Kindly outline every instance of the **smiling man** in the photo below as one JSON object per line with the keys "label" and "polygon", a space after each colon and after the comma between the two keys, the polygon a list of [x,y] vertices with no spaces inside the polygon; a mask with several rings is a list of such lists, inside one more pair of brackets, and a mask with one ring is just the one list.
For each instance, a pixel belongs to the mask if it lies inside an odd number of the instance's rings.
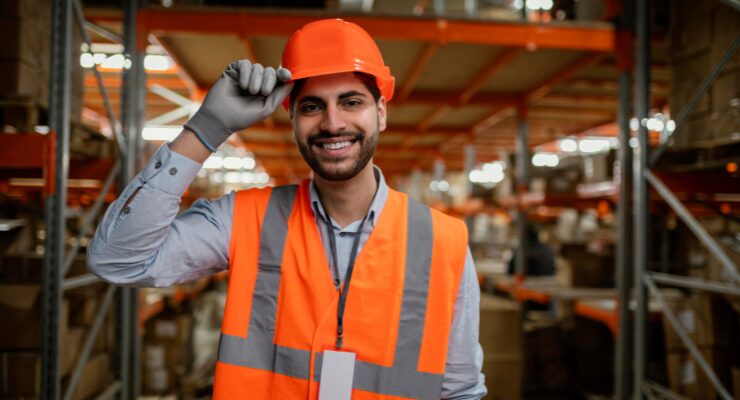
{"label": "smiling man", "polygon": [[[433,210],[388,187],[380,170],[372,162],[380,134],[386,129],[387,103],[392,99],[394,80],[373,39],[356,24],[336,19],[312,22],[294,33],[288,41],[279,70],[242,60],[230,65],[209,92],[203,104],[172,144],[162,146],[144,169],[109,208],[88,249],[88,264],[94,273],[112,283],[136,286],[168,286],[229,269],[229,284],[214,382],[214,398],[221,399],[395,399],[478,399],[486,393],[481,372],[482,354],[478,341],[479,289],[463,223]],[[295,144],[315,175],[299,184],[233,192],[214,200],[200,200],[178,216],[180,197],[210,154],[231,134],[268,118],[280,103],[289,109]]]}

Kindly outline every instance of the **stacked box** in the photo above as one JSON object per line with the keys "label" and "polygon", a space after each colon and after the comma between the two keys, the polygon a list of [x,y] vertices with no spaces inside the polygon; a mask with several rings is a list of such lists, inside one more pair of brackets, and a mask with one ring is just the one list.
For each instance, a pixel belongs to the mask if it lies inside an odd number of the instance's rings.
{"label": "stacked box", "polygon": [[49,70],[51,42],[51,18],[52,2],[48,0],[8,0],[0,3],[0,36],[4,38],[0,43],[0,74],[4,77],[0,82],[0,97],[22,97],[30,99],[35,103],[45,107],[48,103]]}
{"label": "stacked box", "polygon": [[486,398],[504,400],[521,398],[523,361],[522,352],[522,316],[521,305],[515,302],[501,299],[482,293],[480,308],[480,331],[479,338],[484,354],[483,372],[485,376],[488,393]]}
{"label": "stacked box", "polygon": [[[697,293],[672,301],[671,308],[691,340],[700,350],[708,363],[725,387],[731,387],[732,382],[731,369],[733,355],[736,348],[736,339],[738,335],[738,315],[722,297],[703,293]],[[708,378],[690,354],[687,348],[675,332],[665,316],[663,322],[665,335],[666,359],[669,385],[672,390],[693,399],[716,399],[716,393]]]}
{"label": "stacked box", "polygon": [[[3,39],[0,43],[0,76],[4,76],[0,83],[0,99],[2,99],[2,124],[12,126],[18,131],[31,131],[35,125],[44,123],[44,113],[37,110],[48,110],[51,68],[52,34],[52,0],[5,0],[0,3],[0,35]],[[72,40],[71,69],[70,118],[72,122],[80,122],[83,101],[84,81],[84,70],[80,64],[82,38],[76,23],[74,21],[71,27]]]}
{"label": "stacked box", "polygon": [[168,310],[146,322],[145,329],[144,342],[142,348],[142,392],[146,394],[168,394],[174,392],[179,381],[190,369],[192,362],[192,342],[193,320],[191,315],[184,313],[175,313]]}
{"label": "stacked box", "polygon": [[[678,115],[705,78],[720,59],[731,42],[740,32],[740,15],[728,6],[717,0],[702,2],[681,0],[672,2],[671,29],[671,61],[672,79],[669,100],[672,116]],[[740,124],[740,105],[737,100],[740,95],[740,63],[736,54],[721,73],[706,95],[701,98],[674,140],[674,146],[686,148],[709,146],[728,143],[739,140],[737,135]]]}
{"label": "stacked box", "polygon": [[[14,398],[40,395],[40,356],[42,321],[41,286],[40,282],[43,269],[43,258],[37,255],[6,255],[0,264],[0,313],[9,321],[0,332],[0,395]],[[68,291],[62,303],[59,324],[61,340],[59,349],[60,365],[59,372],[67,381],[77,362],[102,298],[103,284]],[[101,331],[88,363],[83,367],[84,377],[74,398],[85,398],[102,390],[109,381],[111,368],[95,354],[113,347],[113,317],[112,312]],[[76,276],[85,272],[84,257],[79,257],[72,265],[69,276]]]}

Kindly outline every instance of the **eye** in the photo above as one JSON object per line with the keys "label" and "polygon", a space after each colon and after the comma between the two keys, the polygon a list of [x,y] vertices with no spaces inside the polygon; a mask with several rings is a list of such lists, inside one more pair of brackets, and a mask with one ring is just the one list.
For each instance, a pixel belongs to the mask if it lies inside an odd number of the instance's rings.
{"label": "eye", "polygon": [[350,98],[345,101],[344,104],[345,107],[352,108],[357,107],[363,104],[363,103],[360,99],[354,98]]}
{"label": "eye", "polygon": [[321,108],[318,104],[314,103],[304,103],[302,104],[301,104],[299,110],[300,108],[301,113],[305,113],[307,114],[316,112],[321,110]]}

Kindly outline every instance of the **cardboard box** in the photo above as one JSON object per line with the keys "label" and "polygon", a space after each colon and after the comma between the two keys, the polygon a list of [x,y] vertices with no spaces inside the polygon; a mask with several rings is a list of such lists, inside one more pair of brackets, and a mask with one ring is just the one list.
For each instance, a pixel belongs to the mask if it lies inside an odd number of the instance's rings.
{"label": "cardboard box", "polygon": [[[23,254],[8,254],[3,257],[0,263],[0,282],[7,283],[15,282],[22,283],[33,283],[40,284],[42,279],[42,274],[44,270],[44,263],[43,256],[33,253]],[[81,275],[87,273],[86,259],[86,255],[79,255],[74,260],[67,276],[72,277]]]}
{"label": "cardboard box", "polygon": [[48,73],[50,69],[50,50],[51,46],[50,27],[45,29],[41,29],[25,20],[0,16],[0,37],[4,38],[0,43],[0,60],[7,61],[16,62],[20,61],[36,67],[42,71]]}
{"label": "cardboard box", "polygon": [[49,77],[48,72],[43,70],[39,67],[22,61],[6,61],[0,60],[0,76],[4,76],[0,81],[0,95],[5,96],[16,96],[27,97],[42,105],[48,104],[48,97]]}
{"label": "cardboard box", "polygon": [[143,345],[142,364],[143,368],[165,368],[173,372],[184,373],[188,371],[191,363],[191,351],[189,346],[169,341],[162,341],[154,342],[148,341]]}
{"label": "cardboard box", "polygon": [[160,315],[147,321],[145,329],[145,338],[156,341],[171,341],[182,344],[190,342],[192,336],[193,324],[193,319],[191,314],[168,314]]}
{"label": "cardboard box", "polygon": [[144,371],[142,375],[142,390],[144,395],[151,395],[166,394],[174,391],[175,381],[175,375],[166,368],[160,367],[155,368],[144,368]]}
{"label": "cardboard box", "polygon": [[522,389],[523,365],[522,358],[518,356],[502,356],[500,357],[488,357],[484,358],[483,371],[488,392],[484,399],[497,400],[517,400],[522,398]]}
{"label": "cardboard box", "polygon": [[512,355],[517,357],[521,357],[522,347],[522,316],[521,305],[516,302],[502,299],[486,294],[481,294],[480,309],[480,329],[479,338],[485,357],[498,357],[508,355]]}
{"label": "cardboard box", "polygon": [[[671,308],[681,324],[695,344],[700,347],[708,347],[714,345],[715,341],[715,328],[712,301],[711,296],[703,293],[696,293],[688,297],[671,301]],[[674,330],[666,316],[664,314],[663,321],[666,351],[687,349]]]}
{"label": "cardboard box", "polygon": [[82,349],[85,339],[87,338],[88,332],[86,328],[78,327],[69,327],[65,336],[62,340],[61,350],[60,375],[64,376],[71,372],[75,367]]}
{"label": "cardboard box", "polygon": [[40,380],[41,366],[39,354],[32,352],[10,352],[8,353],[0,353],[0,393],[4,399],[7,394],[14,397],[23,396],[36,396],[40,394]]}
{"label": "cardboard box", "polygon": [[[0,332],[0,349],[20,349],[35,350],[41,347],[41,333],[42,327],[41,286],[32,284],[0,284],[0,313],[7,322]],[[59,325],[60,332],[64,341],[68,325],[69,305],[65,300],[61,306]]]}
{"label": "cardboard box", "polygon": [[0,2],[0,16],[22,19],[35,26],[40,29],[46,27],[47,31],[51,31],[51,15],[53,6],[51,0],[4,0]]}
{"label": "cardboard box", "polygon": [[674,0],[670,6],[671,12],[670,19],[671,23],[670,38],[671,46],[673,50],[673,58],[682,59],[692,56],[699,52],[708,51],[711,45],[712,39],[712,32],[711,15],[713,7],[705,2],[701,1],[683,0]]}
{"label": "cardboard box", "polygon": [[[112,378],[110,360],[109,355],[101,353],[90,357],[84,367],[80,378],[72,396],[72,400],[79,400],[88,399],[94,395],[98,394],[104,390],[112,382]],[[66,390],[69,384],[69,377],[64,380],[62,387]]]}
{"label": "cardboard box", "polygon": [[[714,400],[716,397],[716,393],[711,383],[704,373],[688,352],[684,351],[672,351],[667,354],[667,363],[669,386],[670,389],[679,394],[687,397],[693,400]],[[711,349],[706,349],[701,352],[709,364],[713,366],[713,355]]]}

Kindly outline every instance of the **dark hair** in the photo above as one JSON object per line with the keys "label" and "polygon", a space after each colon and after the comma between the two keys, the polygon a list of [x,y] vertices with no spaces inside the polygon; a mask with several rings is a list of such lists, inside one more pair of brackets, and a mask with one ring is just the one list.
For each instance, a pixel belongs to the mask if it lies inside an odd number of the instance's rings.
{"label": "dark hair", "polygon": [[[365,86],[371,94],[376,102],[376,104],[380,97],[380,91],[377,84],[375,77],[371,75],[361,72],[354,71],[354,73],[360,80]],[[297,96],[300,92],[305,84],[307,78],[303,78],[295,81],[290,93],[290,109],[292,110],[296,100]]]}

